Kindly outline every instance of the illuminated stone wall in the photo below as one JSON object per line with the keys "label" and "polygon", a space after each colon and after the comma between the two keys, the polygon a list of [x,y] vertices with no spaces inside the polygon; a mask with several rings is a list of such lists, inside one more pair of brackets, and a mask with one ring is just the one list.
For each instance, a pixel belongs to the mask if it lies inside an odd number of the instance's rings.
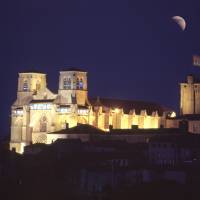
{"label": "illuminated stone wall", "polygon": [[159,128],[161,124],[160,123],[160,118],[157,113],[158,112],[153,112],[152,115],[147,115],[146,111],[141,111],[140,115],[136,115],[136,114],[130,111],[130,113],[128,114],[124,114],[123,109],[116,108],[114,109],[110,109],[109,112],[102,112],[103,108],[100,106],[96,111],[94,114],[95,118],[95,123],[92,124],[95,126],[103,130],[107,131],[109,127],[109,125],[112,125],[114,129],[128,129],[132,128],[132,125],[137,125],[139,129],[140,128],[147,128],[145,129],[152,128]]}
{"label": "illuminated stone wall", "polygon": [[200,83],[195,81],[194,77],[192,75],[188,75],[190,76],[187,76],[187,82],[185,83],[181,83],[180,86],[180,113],[181,115],[188,114],[200,114]]}
{"label": "illuminated stone wall", "polygon": [[[200,134],[200,120],[192,120],[188,119],[188,121],[186,118],[185,122],[186,121],[188,125],[188,127],[187,131],[191,133]],[[184,120],[178,119],[166,119],[166,122],[165,127],[168,128],[179,128],[179,123]]]}
{"label": "illuminated stone wall", "polygon": [[165,128],[179,128],[179,124],[180,120],[174,119],[166,119],[165,126]]}
{"label": "illuminated stone wall", "polygon": [[[19,73],[17,99],[12,106],[11,111],[11,134],[10,149],[14,149],[19,153],[23,153],[23,147],[32,143],[46,143],[48,144],[54,141],[58,138],[68,138],[74,136],[64,135],[48,134],[59,130],[76,126],[78,123],[83,124],[89,124],[106,131],[108,131],[111,124],[114,129],[128,129],[132,128],[132,125],[136,125],[140,128],[160,128],[161,120],[156,111],[150,114],[147,114],[146,110],[141,110],[139,114],[136,114],[134,110],[130,110],[128,114],[124,112],[123,108],[113,108],[102,106],[92,106],[88,100],[87,81],[87,72],[75,71],[60,71],[58,95],[53,93],[46,87],[46,74],[36,73]],[[84,138],[83,139],[88,140],[88,138]]]}

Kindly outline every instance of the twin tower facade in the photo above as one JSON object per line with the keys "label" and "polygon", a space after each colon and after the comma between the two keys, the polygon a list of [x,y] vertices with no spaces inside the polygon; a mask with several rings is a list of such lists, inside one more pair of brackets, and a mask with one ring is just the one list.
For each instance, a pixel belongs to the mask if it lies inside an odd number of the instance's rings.
{"label": "twin tower facade", "polygon": [[[167,110],[158,104],[138,101],[129,101],[113,99],[99,98],[88,98],[87,76],[87,72],[79,69],[72,68],[60,72],[58,92],[56,94],[50,91],[47,87],[46,78],[46,74],[35,72],[29,72],[19,73],[17,92],[17,98],[11,108],[11,132],[10,149],[22,154],[24,146],[34,143],[41,143],[50,144],[61,136],[54,134],[55,138],[50,137],[49,133],[53,133],[60,130],[76,126],[78,124],[88,124],[105,131],[109,131],[109,127],[116,129],[129,129],[133,127],[133,125],[139,128],[158,128],[163,125]],[[195,108],[190,106],[189,106],[187,101],[188,111]],[[184,107],[185,102],[183,102]]]}

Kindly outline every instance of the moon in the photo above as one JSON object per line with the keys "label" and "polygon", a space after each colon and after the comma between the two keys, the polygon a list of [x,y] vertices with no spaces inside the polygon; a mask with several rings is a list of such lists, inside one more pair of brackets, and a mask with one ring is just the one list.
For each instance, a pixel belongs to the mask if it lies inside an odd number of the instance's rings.
{"label": "moon", "polygon": [[183,17],[179,16],[174,16],[172,17],[173,21],[175,21],[177,23],[182,30],[183,32],[185,30],[186,26],[186,22]]}

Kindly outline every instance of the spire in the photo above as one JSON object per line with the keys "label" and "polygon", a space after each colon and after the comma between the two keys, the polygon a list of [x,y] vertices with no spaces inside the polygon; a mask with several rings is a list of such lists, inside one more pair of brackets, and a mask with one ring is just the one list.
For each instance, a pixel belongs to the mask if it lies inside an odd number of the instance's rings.
{"label": "spire", "polygon": [[103,106],[103,105],[100,100],[100,98],[101,97],[97,96],[97,99],[95,103],[94,102],[94,106]]}

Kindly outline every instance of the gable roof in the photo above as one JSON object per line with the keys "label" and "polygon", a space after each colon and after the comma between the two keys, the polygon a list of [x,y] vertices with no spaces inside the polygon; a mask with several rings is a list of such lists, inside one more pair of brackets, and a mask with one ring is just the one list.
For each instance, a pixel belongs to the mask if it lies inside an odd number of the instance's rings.
{"label": "gable roof", "polygon": [[93,126],[86,124],[78,124],[77,126],[70,128],[60,130],[55,132],[51,132],[47,134],[101,134],[104,133],[102,134],[106,133],[100,129],[97,128]]}
{"label": "gable roof", "polygon": [[150,102],[141,101],[129,100],[125,100],[106,98],[102,98],[96,97],[98,98],[89,98],[89,100],[92,105],[93,106],[100,105],[100,104],[106,107],[113,108],[123,108],[124,113],[128,114],[130,111],[134,109],[136,113],[137,114],[139,115],[141,111],[142,110],[146,110],[147,114],[150,115],[154,112],[157,111],[160,116],[163,115],[163,112],[168,111],[172,111],[172,109],[167,108],[156,103]]}

